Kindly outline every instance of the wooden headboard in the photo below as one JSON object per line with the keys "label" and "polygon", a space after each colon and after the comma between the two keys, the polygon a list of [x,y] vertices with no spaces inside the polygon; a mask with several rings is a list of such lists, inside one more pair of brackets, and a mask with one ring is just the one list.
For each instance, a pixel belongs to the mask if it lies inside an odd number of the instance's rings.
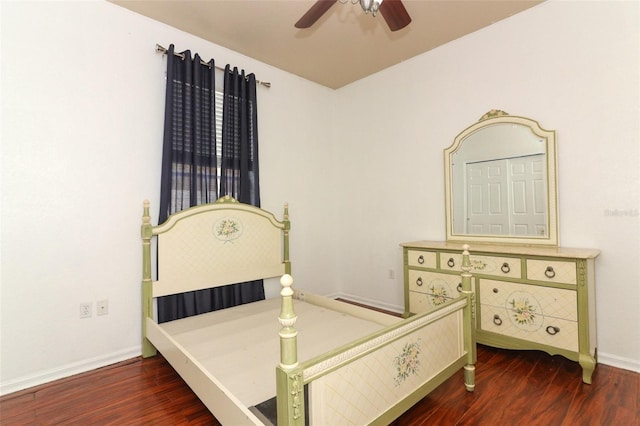
{"label": "wooden headboard", "polygon": [[[266,278],[278,277],[290,271],[288,234],[290,227],[287,204],[284,208],[284,217],[281,222],[271,213],[257,207],[241,203],[229,196],[225,196],[210,204],[193,207],[171,215],[165,223],[155,226],[150,225],[149,202],[145,201],[142,227],[143,247],[143,283],[151,284],[150,297],[156,297]],[[151,282],[151,240],[157,236],[158,252],[158,272],[157,281]]]}

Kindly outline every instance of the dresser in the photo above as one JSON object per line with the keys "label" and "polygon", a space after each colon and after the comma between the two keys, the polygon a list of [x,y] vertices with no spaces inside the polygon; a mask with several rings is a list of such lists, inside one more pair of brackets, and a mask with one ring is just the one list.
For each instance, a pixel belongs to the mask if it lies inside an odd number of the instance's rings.
{"label": "dresser", "polygon": [[[555,247],[475,243],[470,247],[474,294],[474,310],[477,343],[508,349],[533,349],[563,356],[580,364],[583,372],[583,381],[589,384],[596,365],[595,259],[599,254],[599,250]],[[422,312],[457,296],[461,289],[462,242],[415,241],[403,244],[405,317]]]}

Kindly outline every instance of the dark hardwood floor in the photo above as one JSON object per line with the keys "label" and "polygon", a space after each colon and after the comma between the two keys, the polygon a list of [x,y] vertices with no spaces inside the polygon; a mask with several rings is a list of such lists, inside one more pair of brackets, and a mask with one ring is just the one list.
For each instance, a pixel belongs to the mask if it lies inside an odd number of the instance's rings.
{"label": "dark hardwood floor", "polygon": [[[396,420],[393,425],[514,425],[518,424],[551,426],[560,425],[587,425],[620,426],[640,425],[640,374],[599,364],[594,374],[592,386],[581,383],[581,371],[578,365],[559,356],[552,356],[538,351],[511,351],[479,346],[475,393],[465,391],[461,372],[454,376]],[[219,424],[161,356],[148,359],[138,358],[5,396],[0,398],[0,425],[215,425]]]}

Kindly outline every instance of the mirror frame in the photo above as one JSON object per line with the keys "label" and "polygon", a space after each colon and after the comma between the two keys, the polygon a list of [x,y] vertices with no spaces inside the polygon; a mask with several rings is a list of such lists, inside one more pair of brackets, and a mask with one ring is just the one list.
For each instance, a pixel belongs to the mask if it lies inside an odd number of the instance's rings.
{"label": "mirror frame", "polygon": [[[555,131],[542,128],[537,121],[524,117],[508,115],[505,111],[491,110],[479,119],[480,120],[457,135],[452,145],[444,150],[446,235],[447,241],[518,244],[558,246],[558,221],[557,198],[558,191],[557,186],[556,135]],[[457,234],[453,233],[453,207],[451,166],[452,156],[461,146],[464,140],[481,129],[501,123],[517,124],[529,127],[534,134],[546,139],[547,202],[548,235],[542,237],[509,235],[489,235]]]}

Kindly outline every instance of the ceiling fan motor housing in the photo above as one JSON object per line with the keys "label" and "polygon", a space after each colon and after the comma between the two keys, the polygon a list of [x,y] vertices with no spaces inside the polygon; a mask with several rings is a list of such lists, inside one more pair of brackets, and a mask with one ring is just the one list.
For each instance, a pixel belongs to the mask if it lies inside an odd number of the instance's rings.
{"label": "ceiling fan motor housing", "polygon": [[371,11],[373,16],[375,17],[381,4],[383,0],[360,0],[360,4],[363,10],[367,13]]}

